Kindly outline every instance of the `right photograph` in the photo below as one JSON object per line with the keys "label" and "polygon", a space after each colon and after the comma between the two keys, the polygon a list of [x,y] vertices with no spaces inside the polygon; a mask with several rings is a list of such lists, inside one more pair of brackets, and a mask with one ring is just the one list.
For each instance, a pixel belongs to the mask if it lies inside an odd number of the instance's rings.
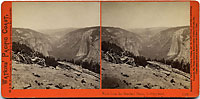
{"label": "right photograph", "polygon": [[102,21],[101,34],[101,47],[102,79],[102,88],[105,89],[190,89],[190,2],[101,2],[102,10],[101,17]]}

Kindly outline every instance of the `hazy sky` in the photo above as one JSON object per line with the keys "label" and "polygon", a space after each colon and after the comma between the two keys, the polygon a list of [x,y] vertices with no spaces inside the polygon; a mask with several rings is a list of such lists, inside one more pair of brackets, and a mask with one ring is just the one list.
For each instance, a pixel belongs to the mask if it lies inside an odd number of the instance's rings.
{"label": "hazy sky", "polygon": [[[96,26],[100,25],[100,6],[99,2],[14,2],[12,11],[13,21],[13,27],[18,27],[36,29],[34,30],[49,29],[66,28],[73,27],[78,28],[90,26]],[[190,17],[190,3],[188,2],[130,2],[102,2],[102,25],[107,26],[112,26],[124,28],[136,28],[159,27],[169,27],[178,26],[189,25]]]}
{"label": "hazy sky", "polygon": [[29,28],[37,30],[44,29],[49,29],[64,28],[75,27],[79,27],[96,26],[100,24],[100,7],[98,2],[13,2],[12,7],[13,28],[14,27]]}
{"label": "hazy sky", "polygon": [[124,28],[138,28],[157,27],[170,27],[175,26],[190,25],[190,3],[188,2],[141,2],[102,2],[102,25],[107,26],[114,26]]}

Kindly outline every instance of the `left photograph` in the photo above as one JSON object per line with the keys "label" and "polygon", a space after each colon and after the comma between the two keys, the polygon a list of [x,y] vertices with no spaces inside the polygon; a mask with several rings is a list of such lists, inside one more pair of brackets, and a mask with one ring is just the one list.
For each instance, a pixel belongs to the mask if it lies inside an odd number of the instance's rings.
{"label": "left photograph", "polygon": [[13,2],[12,5],[12,89],[100,89],[100,2]]}

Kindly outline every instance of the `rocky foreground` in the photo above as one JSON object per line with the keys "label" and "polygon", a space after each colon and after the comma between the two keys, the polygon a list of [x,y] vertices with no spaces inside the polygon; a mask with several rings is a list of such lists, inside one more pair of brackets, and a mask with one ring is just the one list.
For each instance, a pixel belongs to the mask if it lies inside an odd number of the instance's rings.
{"label": "rocky foreground", "polygon": [[150,61],[147,62],[149,63],[146,67],[140,66],[138,66],[138,67],[126,64],[116,64],[104,61],[102,61],[102,87],[105,89],[189,89],[190,87],[190,74],[186,73],[183,72],[177,69],[172,68],[168,65],[163,64],[158,62]]}
{"label": "rocky foreground", "polygon": [[57,68],[51,67],[47,67],[41,66],[37,64],[25,64],[14,61],[12,63],[12,89],[99,89],[100,87],[100,75],[95,73],[76,65],[70,63],[62,62],[58,62],[63,65],[61,65],[56,67]]}

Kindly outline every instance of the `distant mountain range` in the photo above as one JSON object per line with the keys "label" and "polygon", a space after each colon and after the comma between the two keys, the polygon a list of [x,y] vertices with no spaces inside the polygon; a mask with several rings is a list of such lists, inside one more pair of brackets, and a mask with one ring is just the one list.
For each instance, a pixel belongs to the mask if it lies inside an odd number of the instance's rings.
{"label": "distant mountain range", "polygon": [[[178,61],[184,60],[185,62],[189,62],[190,56],[190,35],[189,26],[184,26],[180,27],[174,27],[166,28],[168,27],[160,28],[156,28],[134,29],[129,29],[129,31],[121,28],[111,27],[102,27],[102,43],[103,41],[115,44],[121,48],[125,51],[128,51],[132,53],[137,56],[141,55],[152,59],[156,58],[160,59],[165,58],[165,59],[180,60]],[[74,29],[76,28],[70,29],[55,30],[55,31],[51,30],[52,33],[46,34],[48,33],[41,33],[30,29],[20,28],[13,28],[12,32],[13,38],[12,36],[13,42],[19,42],[26,45],[35,50],[42,53],[47,56],[51,55],[57,58],[70,60],[72,59],[76,60],[89,61],[93,61],[100,62],[100,27],[86,27],[88,28]],[[61,33],[63,35],[57,35]]]}
{"label": "distant mountain range", "polygon": [[43,29],[38,31],[44,34],[49,35],[49,36],[54,38],[55,40],[60,38],[64,36],[66,34],[75,30],[80,29],[78,28],[61,28],[57,29]]}

